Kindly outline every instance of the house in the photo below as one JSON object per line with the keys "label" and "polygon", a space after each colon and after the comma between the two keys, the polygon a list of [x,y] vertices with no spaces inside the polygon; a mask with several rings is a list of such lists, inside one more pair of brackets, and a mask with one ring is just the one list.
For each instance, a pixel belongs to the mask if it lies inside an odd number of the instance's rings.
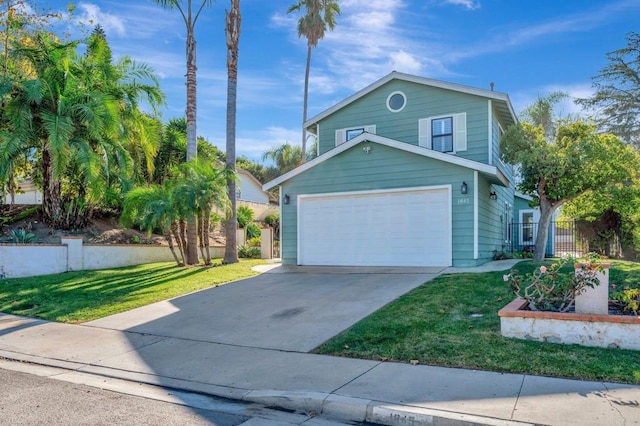
{"label": "house", "polygon": [[259,221],[269,214],[278,212],[277,207],[273,205],[270,194],[262,189],[262,185],[251,173],[246,170],[238,168],[236,172],[239,180],[236,189],[236,197],[238,205],[244,205],[250,208],[254,211],[254,219]]}
{"label": "house", "polygon": [[[14,197],[13,204],[36,205],[42,204],[42,191],[34,184],[30,178],[20,178],[18,181],[18,187]],[[11,194],[7,193],[4,196],[4,204],[12,204],[12,199]]]}
{"label": "house", "polygon": [[518,121],[507,94],[395,72],[393,72],[307,121],[304,128],[318,137],[318,157],[264,185],[265,191],[279,186],[281,205],[281,255],[284,264],[297,265],[421,266],[474,266],[487,262],[507,245],[514,200],[513,168],[500,160],[499,143],[504,128]]}

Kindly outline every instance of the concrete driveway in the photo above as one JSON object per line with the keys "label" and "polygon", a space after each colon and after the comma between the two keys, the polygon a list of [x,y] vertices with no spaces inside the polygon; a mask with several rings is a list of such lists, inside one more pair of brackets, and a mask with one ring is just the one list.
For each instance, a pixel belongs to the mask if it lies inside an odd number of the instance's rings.
{"label": "concrete driveway", "polygon": [[308,352],[332,337],[406,292],[432,279],[442,271],[438,268],[361,268],[279,267],[272,271],[255,277],[198,292],[87,323],[86,326],[134,332],[152,335],[231,345],[298,352]]}

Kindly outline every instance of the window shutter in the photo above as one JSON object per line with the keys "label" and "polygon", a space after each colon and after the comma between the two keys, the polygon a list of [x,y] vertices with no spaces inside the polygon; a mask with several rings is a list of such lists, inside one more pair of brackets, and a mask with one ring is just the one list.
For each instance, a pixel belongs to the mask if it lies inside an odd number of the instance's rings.
{"label": "window shutter", "polygon": [[364,127],[364,131],[371,134],[376,134],[376,125],[369,125],[371,126],[366,126]]}
{"label": "window shutter", "polygon": [[463,151],[467,151],[467,132],[466,117],[466,113],[454,114],[454,130],[454,149],[456,152]]}
{"label": "window shutter", "polygon": [[345,142],[346,140],[346,130],[344,129],[338,129],[337,131],[336,129],[335,145],[337,146]]}
{"label": "window shutter", "polygon": [[419,146],[431,149],[431,118],[419,119]]}

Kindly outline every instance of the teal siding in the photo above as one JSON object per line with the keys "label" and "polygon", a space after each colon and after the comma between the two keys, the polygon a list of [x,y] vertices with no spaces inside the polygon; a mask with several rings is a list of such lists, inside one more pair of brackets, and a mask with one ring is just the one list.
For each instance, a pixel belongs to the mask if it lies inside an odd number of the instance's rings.
{"label": "teal siding", "polygon": [[[444,185],[452,185],[452,256],[454,265],[473,262],[473,171],[463,167],[449,164],[385,146],[367,142],[356,146],[326,161],[291,179],[283,184],[283,194],[289,195],[291,204],[282,206],[282,258],[284,264],[297,264],[297,196],[303,194],[314,194]],[[463,181],[467,182],[470,191],[465,195],[461,194],[460,187]],[[373,149],[366,155],[361,148],[367,144]],[[389,226],[394,226],[394,217],[389,217]]]}
{"label": "teal siding", "polygon": [[[509,234],[509,228],[513,215],[514,191],[513,187],[507,187],[491,184],[480,176],[479,182],[478,203],[479,207],[478,220],[478,257],[479,263],[483,263],[489,260],[492,260],[496,252],[507,251],[510,245]],[[494,191],[497,196],[497,200],[491,200],[490,195]]]}
{"label": "teal siding", "polygon": [[[323,154],[335,147],[335,133],[337,129],[371,125],[376,125],[376,134],[418,146],[418,120],[423,118],[467,112],[467,150],[454,154],[461,157],[487,164],[489,159],[488,150],[488,99],[477,96],[404,81],[393,80],[330,115],[319,122],[319,153]],[[395,113],[388,110],[386,106],[387,97],[394,91],[401,91],[406,95],[407,103],[403,110]]]}
{"label": "teal siding", "polygon": [[[492,162],[505,176],[509,181],[513,181],[513,166],[503,163],[500,153],[500,143],[501,135],[500,124],[497,118],[498,114],[494,108],[492,116],[492,156],[493,160]],[[501,128],[505,129],[504,124]]]}

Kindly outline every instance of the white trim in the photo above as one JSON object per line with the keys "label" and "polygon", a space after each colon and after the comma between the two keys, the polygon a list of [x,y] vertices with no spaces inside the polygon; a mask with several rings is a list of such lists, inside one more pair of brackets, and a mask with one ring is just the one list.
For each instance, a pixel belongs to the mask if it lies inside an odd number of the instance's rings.
{"label": "white trim", "polygon": [[529,201],[533,201],[533,197],[530,196],[523,193],[519,191],[515,191],[514,196]]}
{"label": "white trim", "polygon": [[329,159],[342,153],[356,145],[365,141],[375,143],[448,163],[471,169],[496,178],[505,186],[509,187],[509,182],[503,174],[495,167],[449,154],[439,152],[374,134],[364,133],[355,138],[348,141],[312,160],[281,176],[263,185],[263,190],[268,190],[304,172]]}
{"label": "white trim", "polygon": [[453,250],[453,236],[452,197],[452,184],[441,185],[413,187],[396,188],[373,190],[349,191],[345,191],[329,193],[311,194],[299,194],[297,197],[297,213],[296,236],[297,240],[296,261],[296,265],[301,265],[301,252],[300,227],[301,201],[305,199],[338,197],[368,195],[409,192],[428,191],[447,190],[448,202],[449,237],[446,250],[448,254],[447,259],[448,266],[452,266]]}
{"label": "white trim", "polygon": [[[536,238],[534,223],[535,225],[535,217],[536,209],[529,209],[525,209],[519,210],[519,215],[518,219],[519,227],[519,245],[523,246],[526,245],[534,245]],[[523,219],[523,213],[527,214],[531,214],[532,218],[531,227],[531,233],[532,239],[525,241],[523,237],[524,235],[524,231],[525,223]],[[546,244],[545,246],[545,252],[546,250]]]}
{"label": "white trim", "polygon": [[[389,111],[393,113],[401,112],[406,106],[407,104],[407,98],[405,94],[401,91],[395,91],[388,95],[388,96],[386,100],[386,106]],[[403,105],[402,107],[396,110],[395,110],[391,108],[389,103],[391,98],[395,95],[397,95],[398,94],[402,96],[404,100]]]}
{"label": "white trim", "polygon": [[282,236],[282,232],[283,226],[282,228],[283,216],[283,188],[281,185],[279,188],[279,219],[280,223],[279,230],[279,247],[280,259],[284,258],[283,257],[283,250],[282,243],[283,243]]}
{"label": "white trim", "polygon": [[317,158],[320,154],[320,134],[321,128],[320,130],[320,125],[318,122],[316,132],[316,139],[317,137],[316,144],[316,156]]}
{"label": "white trim", "polygon": [[488,90],[452,83],[406,74],[393,71],[382,78],[359,91],[317,115],[307,120],[304,124],[305,128],[309,127],[331,114],[359,99],[387,83],[393,80],[399,80],[429,86],[469,94],[499,101],[506,103],[507,108],[514,123],[517,123],[517,117],[512,106],[508,95],[504,93]]}
{"label": "white trim", "polygon": [[474,259],[479,259],[479,208],[478,204],[479,196],[479,189],[478,187],[479,183],[479,178],[477,169],[474,173],[474,209],[473,216],[474,225],[473,245],[474,255]]}
{"label": "white trim", "polygon": [[490,99],[486,102],[488,102],[488,164],[493,165],[493,127],[492,123],[493,119],[492,100]]}

